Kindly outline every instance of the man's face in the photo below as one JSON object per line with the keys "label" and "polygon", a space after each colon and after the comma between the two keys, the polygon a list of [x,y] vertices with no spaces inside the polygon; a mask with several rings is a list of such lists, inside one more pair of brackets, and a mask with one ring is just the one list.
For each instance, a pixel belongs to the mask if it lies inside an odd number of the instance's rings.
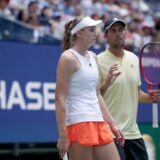
{"label": "man's face", "polygon": [[106,37],[107,41],[111,47],[118,48],[116,49],[121,48],[123,48],[125,44],[126,31],[125,26],[121,23],[117,22],[111,26],[107,31],[105,34],[105,39]]}

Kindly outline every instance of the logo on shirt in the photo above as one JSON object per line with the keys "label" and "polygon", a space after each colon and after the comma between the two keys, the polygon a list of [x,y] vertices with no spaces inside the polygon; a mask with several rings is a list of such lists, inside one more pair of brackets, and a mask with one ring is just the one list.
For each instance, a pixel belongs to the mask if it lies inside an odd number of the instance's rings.
{"label": "logo on shirt", "polygon": [[132,68],[134,68],[134,65],[132,64],[129,66]]}

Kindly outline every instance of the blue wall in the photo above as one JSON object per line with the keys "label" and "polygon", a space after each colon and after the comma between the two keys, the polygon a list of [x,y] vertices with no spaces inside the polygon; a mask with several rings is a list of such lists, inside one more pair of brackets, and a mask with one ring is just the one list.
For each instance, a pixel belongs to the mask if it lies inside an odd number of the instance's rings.
{"label": "blue wall", "polygon": [[[8,143],[49,142],[57,142],[57,131],[55,117],[54,107],[56,72],[56,68],[58,60],[60,56],[61,52],[60,46],[27,44],[12,42],[5,42],[1,41],[0,44],[0,143]],[[148,105],[140,105],[138,115],[138,123],[152,123],[151,110],[151,104]],[[146,90],[146,85],[141,86]],[[99,53],[100,51],[99,49],[97,53]]]}

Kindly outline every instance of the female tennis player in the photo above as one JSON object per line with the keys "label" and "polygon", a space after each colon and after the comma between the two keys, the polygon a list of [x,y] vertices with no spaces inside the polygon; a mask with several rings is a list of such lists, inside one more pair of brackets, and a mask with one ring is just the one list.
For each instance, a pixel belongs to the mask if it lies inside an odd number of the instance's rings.
{"label": "female tennis player", "polygon": [[56,93],[56,114],[57,124],[59,135],[58,143],[57,145],[59,152],[61,159],[68,151],[70,159],[75,160],[120,160],[119,155],[115,146],[112,134],[113,133],[117,139],[117,143],[124,144],[124,138],[121,132],[117,128],[112,117],[105,106],[102,98],[100,95],[98,83],[99,79],[99,76],[97,64],[96,55],[92,52],[88,50],[95,43],[96,39],[96,26],[102,23],[100,20],[94,20],[89,17],[82,18],[78,17],[68,22],[65,26],[65,34],[63,42],[63,52],[59,60],[57,70]]}

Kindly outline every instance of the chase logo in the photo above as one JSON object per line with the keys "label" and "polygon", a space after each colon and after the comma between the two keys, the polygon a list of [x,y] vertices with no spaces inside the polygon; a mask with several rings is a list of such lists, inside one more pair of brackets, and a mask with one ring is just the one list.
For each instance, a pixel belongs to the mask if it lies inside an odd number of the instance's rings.
{"label": "chase logo", "polygon": [[55,93],[56,83],[46,82],[42,82],[44,83],[37,81],[38,82],[32,81],[27,82],[25,85],[20,85],[20,82],[18,81],[13,81],[11,84],[11,86],[8,90],[8,84],[6,81],[2,80],[0,80],[0,110],[11,110],[18,106],[21,110],[32,110],[38,111],[43,109],[46,110],[55,110]]}
{"label": "chase logo", "polygon": [[134,68],[134,65],[132,64],[129,66],[132,68]]}

